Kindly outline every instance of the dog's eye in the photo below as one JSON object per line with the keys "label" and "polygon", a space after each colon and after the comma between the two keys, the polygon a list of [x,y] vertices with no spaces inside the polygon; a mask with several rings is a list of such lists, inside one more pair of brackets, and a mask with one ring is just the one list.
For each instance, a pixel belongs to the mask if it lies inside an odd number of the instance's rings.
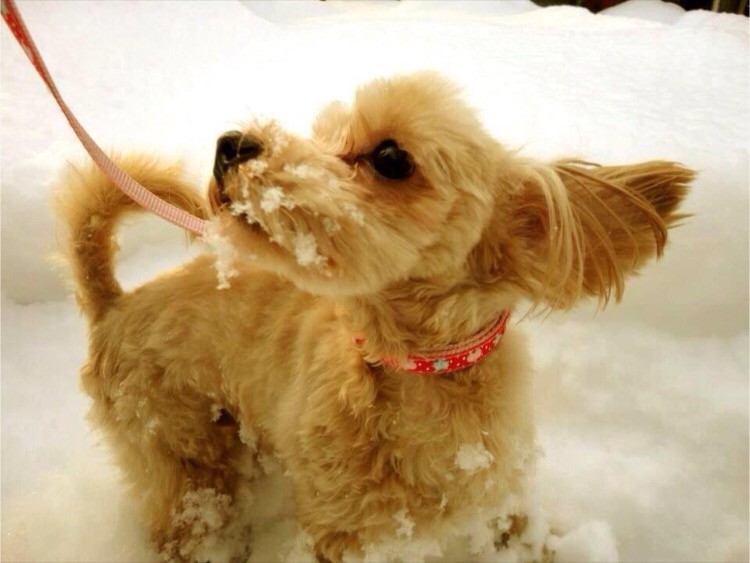
{"label": "dog's eye", "polygon": [[386,178],[396,180],[406,179],[414,172],[414,166],[409,153],[400,149],[395,141],[391,140],[385,140],[371,153],[370,160],[372,166],[377,173]]}

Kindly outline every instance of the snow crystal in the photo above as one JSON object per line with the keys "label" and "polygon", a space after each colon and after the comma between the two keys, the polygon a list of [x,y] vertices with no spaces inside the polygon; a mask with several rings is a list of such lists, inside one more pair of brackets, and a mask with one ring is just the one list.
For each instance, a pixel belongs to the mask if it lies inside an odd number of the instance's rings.
{"label": "snow crystal", "polygon": [[254,429],[249,425],[240,420],[239,437],[241,442],[246,445],[252,450],[256,450],[257,448],[258,437]]}
{"label": "snow crystal", "polygon": [[230,203],[230,212],[235,216],[244,216],[249,224],[254,224],[258,222],[254,207],[251,201],[244,200],[246,201],[237,200]]}
{"label": "snow crystal", "polygon": [[240,175],[240,191],[241,195],[244,199],[248,199],[250,196],[250,185],[248,180],[245,175]]}
{"label": "snow crystal", "polygon": [[411,538],[413,534],[413,530],[415,526],[415,522],[408,516],[408,510],[405,508],[393,515],[393,517],[400,526],[396,533],[397,537],[404,537]]}
{"label": "snow crystal", "polygon": [[280,187],[269,187],[264,192],[260,204],[262,209],[266,212],[273,212],[280,208],[284,199],[285,195],[283,191]]}
{"label": "snow crystal", "polygon": [[221,531],[230,513],[231,497],[226,494],[221,494],[211,487],[187,492],[183,497],[182,510],[173,514],[174,525],[183,526],[190,532],[188,538],[183,538],[182,543],[178,546],[172,542],[165,546],[165,555],[170,555],[176,551],[183,557],[192,560],[203,560],[212,559],[209,554],[218,547],[221,541]]}
{"label": "snow crystal", "polygon": [[[243,164],[243,170],[247,172],[251,177],[258,177],[262,175],[268,168],[268,164],[265,160],[261,159],[253,159]],[[243,176],[243,180],[247,181]],[[243,184],[243,190],[245,187]]]}
{"label": "snow crystal", "polygon": [[317,563],[318,559],[314,555],[313,550],[314,544],[311,536],[301,528],[291,541],[291,546],[288,552],[283,559],[285,562],[292,563]]}
{"label": "snow crystal", "polygon": [[160,424],[158,420],[158,419],[153,418],[149,420],[148,420],[145,427],[148,434],[151,435],[155,435],[156,431]]}
{"label": "snow crystal", "polygon": [[288,164],[284,166],[283,171],[301,179],[319,179],[329,175],[328,171],[320,167],[313,166],[308,164],[302,164],[296,165]]}
{"label": "snow crystal", "polygon": [[476,472],[482,469],[488,468],[494,460],[493,455],[480,443],[475,444],[462,444],[459,448],[456,458],[456,465],[460,468],[467,472],[472,473]]}
{"label": "snow crystal", "polygon": [[273,154],[277,154],[285,149],[290,142],[290,138],[289,134],[280,127],[276,126],[272,128],[270,138],[271,136],[271,148]]}
{"label": "snow crystal", "polygon": [[334,191],[338,189],[341,185],[341,183],[337,178],[332,176],[333,177],[328,178],[326,182],[326,188],[330,191]]}
{"label": "snow crystal", "polygon": [[267,214],[275,211],[282,207],[289,209],[296,207],[296,203],[287,195],[281,187],[274,186],[266,188],[261,199],[260,206]]}
{"label": "snow crystal", "polygon": [[364,215],[359,208],[358,208],[353,204],[348,202],[343,204],[343,209],[356,224],[360,226],[364,226],[365,220]]}
{"label": "snow crystal", "polygon": [[239,256],[238,252],[224,236],[220,232],[218,223],[212,222],[202,237],[205,243],[209,245],[216,254],[215,262],[215,266],[218,282],[217,289],[222,290],[230,287],[230,279],[238,276],[239,272],[234,265]]}
{"label": "snow crystal", "polygon": [[178,554],[184,559],[192,561],[212,561],[218,563],[230,563],[234,561],[246,561],[250,551],[249,532],[257,505],[255,499],[246,482],[240,482],[234,493],[234,502],[228,494],[220,493],[212,488],[204,488],[187,492],[183,498],[181,510],[173,512],[173,522],[183,530],[179,546],[173,542],[167,544],[161,555],[165,559],[174,560]]}
{"label": "snow crystal", "polygon": [[328,217],[324,217],[323,220],[323,225],[325,230],[328,235],[332,235],[340,231],[341,227],[339,223]]}
{"label": "snow crystal", "polygon": [[326,259],[318,253],[317,241],[312,233],[298,233],[294,240],[294,251],[297,262],[300,266],[307,267],[314,265],[319,266],[326,263]]}
{"label": "snow crystal", "polygon": [[223,519],[232,498],[228,495],[218,493],[214,488],[204,488],[187,492],[183,498],[183,509],[179,512],[175,513],[173,517],[174,521],[178,523],[187,523],[194,522],[191,528],[196,528],[196,523],[198,529],[215,529],[221,526]]}

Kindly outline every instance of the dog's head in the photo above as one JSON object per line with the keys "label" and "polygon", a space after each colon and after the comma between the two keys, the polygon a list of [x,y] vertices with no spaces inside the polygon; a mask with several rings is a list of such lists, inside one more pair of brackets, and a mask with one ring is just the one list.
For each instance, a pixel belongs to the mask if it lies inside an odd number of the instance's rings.
{"label": "dog's head", "polygon": [[352,107],[336,102],[321,111],[309,140],[288,134],[274,122],[256,122],[240,132],[227,133],[219,139],[211,195],[222,229],[235,247],[265,268],[276,271],[312,294],[367,295],[410,280],[451,279],[458,284],[514,295],[527,294],[535,300],[562,307],[571,305],[583,292],[608,298],[613,290],[619,297],[624,273],[637,267],[647,256],[660,251],[691,172],[668,162],[604,168],[572,162],[545,165],[522,159],[504,149],[483,129],[474,112],[459,99],[457,87],[434,73],[419,73],[370,83],[358,90]]}

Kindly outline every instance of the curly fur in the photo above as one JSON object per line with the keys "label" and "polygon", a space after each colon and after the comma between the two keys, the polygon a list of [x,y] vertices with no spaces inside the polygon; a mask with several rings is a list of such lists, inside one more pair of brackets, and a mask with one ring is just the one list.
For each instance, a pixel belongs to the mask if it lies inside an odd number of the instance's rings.
{"label": "curly fur", "polygon": [[[221,188],[214,180],[209,189],[219,229],[239,254],[229,289],[218,290],[213,255],[207,254],[126,294],[115,280],[113,231],[119,218],[135,206],[92,166],[68,176],[57,196],[57,213],[69,232],[63,243],[75,274],[79,301],[91,324],[89,357],[82,371],[83,386],[93,399],[92,418],[106,432],[129,484],[142,501],[152,538],[166,558],[190,560],[200,556],[197,546],[207,527],[185,524],[195,499],[210,492],[217,508],[213,528],[229,525],[242,472],[238,469],[247,451],[277,455],[293,480],[299,520],[312,539],[317,555],[334,561],[397,533],[407,517],[419,536],[517,493],[533,459],[534,436],[528,356],[523,336],[511,325],[496,351],[472,368],[438,377],[407,375],[380,363],[384,357],[403,358],[412,350],[437,348],[468,337],[526,297],[542,309],[567,309],[587,295],[606,301],[622,297],[625,278],[665,248],[668,227],[684,216],[675,212],[693,175],[677,163],[659,162],[604,167],[572,160],[546,164],[519,157],[491,139],[450,82],[429,72],[372,82],[359,89],[352,107],[336,102],[320,113],[310,140],[285,133],[275,122],[253,122],[243,132],[262,140],[264,154],[228,173]],[[180,171],[153,158],[134,156],[119,160],[125,170],[152,191],[193,212],[206,213],[206,203],[180,176]],[[417,169],[408,180],[382,179],[362,157],[385,139],[394,139],[411,154]],[[469,472],[457,466],[458,451],[468,443],[488,451],[488,465]],[[352,343],[353,334],[365,338],[361,348]]]}

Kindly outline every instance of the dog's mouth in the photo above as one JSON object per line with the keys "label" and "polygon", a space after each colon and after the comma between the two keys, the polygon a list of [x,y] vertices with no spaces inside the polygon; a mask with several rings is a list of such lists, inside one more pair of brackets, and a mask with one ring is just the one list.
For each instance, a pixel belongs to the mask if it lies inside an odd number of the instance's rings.
{"label": "dog's mouth", "polygon": [[272,240],[273,235],[269,231],[256,217],[237,207],[226,194],[223,187],[215,179],[209,184],[208,201],[213,215],[217,216],[228,213],[240,220],[237,222],[242,225],[243,230],[248,233],[267,239],[271,244],[275,244]]}
{"label": "dog's mouth", "polygon": [[234,204],[230,202],[223,205],[220,210],[233,216],[242,227],[244,232],[256,235],[273,244],[277,244],[278,238],[271,231],[269,227],[264,224],[263,220],[252,212],[245,209],[248,205]]}
{"label": "dog's mouth", "polygon": [[214,216],[226,213],[238,218],[246,230],[256,234],[271,237],[272,235],[251,210],[252,206],[248,203],[233,202],[231,198],[227,196],[223,186],[220,186],[216,180],[213,180],[209,186],[208,199],[211,210]]}
{"label": "dog's mouth", "polygon": [[243,190],[243,199],[233,201],[225,195],[217,193],[219,188],[212,186],[211,202],[216,214],[231,215],[234,221],[254,243],[264,246],[275,257],[291,261],[304,270],[315,270],[327,277],[333,276],[332,270],[336,262],[330,256],[324,255],[321,246],[322,241],[315,235],[316,227],[309,222],[314,218],[327,223],[318,213],[308,209],[290,197],[282,187],[273,186],[256,186],[254,191]]}

